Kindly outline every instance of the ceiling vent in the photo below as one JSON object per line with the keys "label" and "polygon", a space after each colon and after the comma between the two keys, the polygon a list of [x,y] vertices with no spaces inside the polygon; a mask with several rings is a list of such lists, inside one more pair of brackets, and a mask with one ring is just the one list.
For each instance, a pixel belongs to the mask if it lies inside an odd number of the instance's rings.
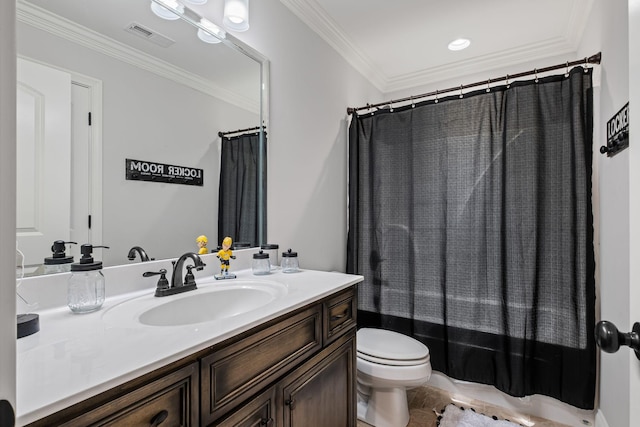
{"label": "ceiling vent", "polygon": [[155,44],[166,48],[170,46],[175,43],[175,41],[140,24],[135,22],[133,22],[126,27],[124,31],[134,34],[147,40]]}

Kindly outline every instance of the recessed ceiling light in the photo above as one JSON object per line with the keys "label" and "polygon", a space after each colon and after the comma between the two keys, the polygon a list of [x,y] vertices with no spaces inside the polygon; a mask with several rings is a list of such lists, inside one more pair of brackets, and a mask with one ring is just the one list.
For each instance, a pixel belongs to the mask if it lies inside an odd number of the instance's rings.
{"label": "recessed ceiling light", "polygon": [[461,38],[449,42],[448,49],[454,51],[462,50],[468,47],[471,43],[469,39]]}

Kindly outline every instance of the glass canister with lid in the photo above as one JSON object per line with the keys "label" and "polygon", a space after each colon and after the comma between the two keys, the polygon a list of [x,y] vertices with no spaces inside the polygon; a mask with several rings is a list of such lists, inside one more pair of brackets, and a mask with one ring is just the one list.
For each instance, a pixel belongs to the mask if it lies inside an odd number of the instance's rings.
{"label": "glass canister with lid", "polygon": [[252,271],[254,275],[262,275],[269,274],[271,267],[269,260],[269,254],[264,252],[261,250],[257,253],[253,253],[252,267]]}
{"label": "glass canister with lid", "polygon": [[281,265],[283,273],[293,273],[299,271],[299,265],[298,256],[297,252],[293,252],[292,249],[288,249],[288,251],[282,253],[282,261]]}

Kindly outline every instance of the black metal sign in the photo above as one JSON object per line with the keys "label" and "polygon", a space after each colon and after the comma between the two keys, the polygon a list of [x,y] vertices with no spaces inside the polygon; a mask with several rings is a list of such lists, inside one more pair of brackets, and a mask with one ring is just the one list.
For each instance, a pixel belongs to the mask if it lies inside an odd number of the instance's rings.
{"label": "black metal sign", "polygon": [[627,103],[614,117],[607,122],[606,130],[607,136],[607,145],[600,148],[601,153],[606,153],[608,157],[614,156],[616,154],[629,146],[629,103]]}
{"label": "black metal sign", "polygon": [[160,163],[130,159],[125,159],[125,164],[126,180],[152,181],[156,182],[178,184],[203,186],[203,170],[201,169]]}

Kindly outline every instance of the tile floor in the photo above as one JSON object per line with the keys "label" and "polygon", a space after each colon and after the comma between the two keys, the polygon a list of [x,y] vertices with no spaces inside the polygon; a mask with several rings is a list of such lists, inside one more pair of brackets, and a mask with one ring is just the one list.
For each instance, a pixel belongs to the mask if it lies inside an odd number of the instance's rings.
{"label": "tile floor", "polygon": [[[450,395],[445,391],[436,388],[428,387],[422,387],[414,389],[408,391],[407,395],[411,418],[407,427],[435,427],[437,419],[436,410],[439,414],[449,403],[453,403]],[[508,419],[513,422],[521,424],[528,427],[569,427],[562,424],[556,423],[551,421],[528,415],[516,414],[511,413],[499,407],[488,405],[480,401],[472,401],[472,406],[478,413],[482,413],[490,416],[494,415],[502,419]],[[358,420],[357,427],[369,427],[369,424],[363,422]]]}

